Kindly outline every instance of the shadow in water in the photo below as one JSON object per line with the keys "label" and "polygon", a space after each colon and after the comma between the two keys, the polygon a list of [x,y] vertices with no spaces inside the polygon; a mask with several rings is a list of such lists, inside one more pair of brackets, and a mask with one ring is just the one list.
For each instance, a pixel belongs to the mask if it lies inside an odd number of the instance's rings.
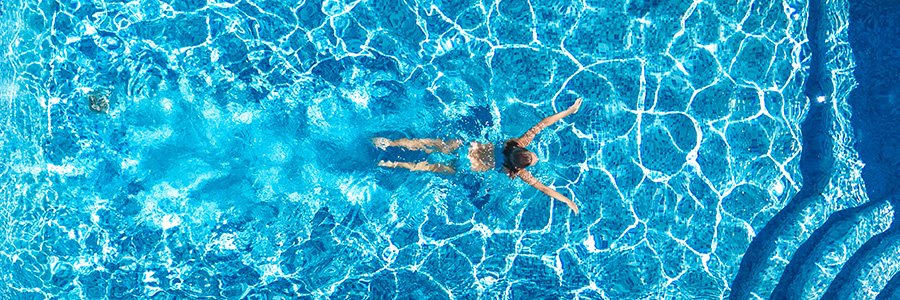
{"label": "shadow in water", "polygon": [[809,44],[802,56],[810,58],[810,67],[804,93],[810,101],[809,110],[805,119],[801,125],[802,139],[802,149],[800,163],[800,168],[803,178],[803,185],[801,189],[782,210],[777,213],[753,239],[743,257],[737,274],[732,284],[730,299],[751,299],[752,286],[759,284],[761,274],[770,266],[767,262],[776,255],[777,248],[776,241],[797,222],[802,212],[822,191],[821,183],[830,175],[833,159],[831,150],[832,144],[829,132],[830,120],[830,111],[824,103],[819,103],[817,99],[831,94],[833,84],[821,57],[823,52],[822,45],[825,39],[824,32],[819,31],[819,24],[822,20],[823,1],[810,1],[807,34],[809,38]]}
{"label": "shadow in water", "polygon": [[854,75],[859,85],[850,95],[848,101],[854,111],[850,122],[856,131],[856,149],[865,165],[862,175],[866,185],[866,190],[870,200],[883,199],[900,191],[900,187],[894,182],[900,174],[900,152],[897,148],[900,142],[900,76],[898,70],[900,58],[900,43],[897,38],[900,34],[900,3],[892,0],[878,1],[850,1],[850,14],[849,39],[853,48],[856,65]]}
{"label": "shadow in water", "polygon": [[[894,37],[900,36],[900,4],[883,1],[851,1],[849,35],[856,65],[854,75],[859,85],[850,95],[848,101],[852,108],[852,126],[855,130],[855,148],[866,165],[862,173],[870,203],[836,212],[801,245],[782,274],[777,275],[778,285],[771,295],[756,295],[773,299],[785,299],[812,295],[794,295],[791,285],[805,275],[800,272],[808,264],[816,264],[817,257],[825,254],[816,252],[821,245],[834,242],[833,232],[845,230],[851,219],[859,218],[865,212],[888,201],[894,209],[894,219],[890,229],[872,237],[846,262],[822,298],[837,298],[858,293],[857,277],[865,275],[874,260],[883,259],[885,252],[899,242],[900,197],[887,197],[900,192],[900,186],[891,183],[900,175],[900,151],[895,150],[900,141],[900,106],[900,72],[896,72],[900,54]],[[834,88],[823,60],[826,32],[820,30],[823,22],[831,22],[824,13],[823,1],[810,1],[809,6],[809,20],[808,27],[810,67],[805,93],[811,101],[808,114],[801,126],[803,140],[800,166],[804,181],[802,189],[754,238],[744,256],[732,286],[731,299],[751,299],[754,285],[770,283],[772,265],[769,261],[778,254],[777,240],[789,239],[790,229],[802,220],[804,209],[818,199],[831,175],[842,170],[833,170],[833,144],[829,129],[834,122],[828,99],[818,104],[817,97],[830,95]],[[878,297],[888,299],[900,296],[898,288],[891,288],[891,283],[900,282],[900,275],[891,274],[892,278]]]}

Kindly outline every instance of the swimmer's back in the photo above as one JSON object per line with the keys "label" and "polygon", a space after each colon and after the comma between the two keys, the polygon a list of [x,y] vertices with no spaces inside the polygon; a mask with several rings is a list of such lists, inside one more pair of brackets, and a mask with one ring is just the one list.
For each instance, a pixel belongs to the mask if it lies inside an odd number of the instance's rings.
{"label": "swimmer's back", "polygon": [[496,161],[495,156],[494,145],[490,143],[483,144],[478,142],[472,141],[469,146],[468,157],[471,165],[470,170],[477,172],[482,172],[490,170],[494,168]]}

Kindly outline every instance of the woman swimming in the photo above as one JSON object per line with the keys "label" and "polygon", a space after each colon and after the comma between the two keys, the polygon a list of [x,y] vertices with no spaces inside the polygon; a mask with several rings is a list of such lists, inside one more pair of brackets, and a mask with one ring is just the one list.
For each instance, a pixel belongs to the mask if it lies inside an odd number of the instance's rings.
{"label": "woman swimming", "polygon": [[[553,198],[563,202],[577,214],[580,210],[574,202],[553,189],[548,187],[540,182],[525,168],[536,164],[539,160],[536,154],[526,149],[536,135],[543,129],[570,114],[577,112],[582,102],[580,98],[568,109],[545,118],[539,122],[520,137],[507,140],[504,144],[502,152],[504,156],[503,170],[511,179],[520,178],[525,182]],[[438,139],[405,139],[391,140],[381,137],[376,137],[371,140],[375,147],[383,150],[390,146],[402,147],[412,150],[420,150],[429,153],[437,151],[447,154],[452,153],[462,145],[462,140],[452,139],[446,141]],[[494,145],[490,143],[484,144],[472,141],[469,146],[468,155],[471,171],[482,172],[492,169],[495,163]],[[431,164],[425,161],[416,163],[385,161],[378,161],[378,166],[394,168],[399,167],[415,171],[427,171],[446,174],[455,174],[456,170],[452,163],[448,164],[436,163]]]}

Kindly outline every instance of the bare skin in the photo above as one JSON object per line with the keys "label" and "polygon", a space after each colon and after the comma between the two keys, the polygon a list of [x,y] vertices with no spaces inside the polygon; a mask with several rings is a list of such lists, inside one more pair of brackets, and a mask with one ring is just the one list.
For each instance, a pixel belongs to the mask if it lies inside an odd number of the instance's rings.
{"label": "bare skin", "polygon": [[468,157],[471,165],[470,170],[477,172],[483,172],[492,169],[495,164],[494,146],[492,143],[482,144],[474,141],[470,143]]}
{"label": "bare skin", "polygon": [[[564,203],[577,215],[579,212],[577,205],[571,200],[558,192],[538,181],[530,172],[523,168],[514,173],[504,168],[511,179],[520,178],[525,182],[551,197]],[[574,104],[564,111],[558,113],[545,118],[518,138],[513,138],[507,141],[515,141],[521,147],[527,147],[538,132],[566,116],[577,112],[583,100],[579,98]],[[537,162],[537,158],[535,154],[531,153],[533,156],[532,165]]]}
{"label": "bare skin", "polygon": [[[436,151],[449,154],[459,148],[462,144],[461,140],[453,139],[445,141],[438,139],[405,139],[391,140],[381,137],[371,139],[375,147],[383,150],[390,146],[402,147],[411,150],[429,153]],[[490,143],[484,144],[471,141],[468,153],[472,171],[481,172],[491,170],[495,164],[494,145]],[[563,111],[543,119],[521,136],[517,138],[511,138],[507,142],[514,141],[521,147],[527,147],[541,130],[563,118],[578,111],[583,99],[578,99],[573,105]],[[549,196],[566,204],[577,215],[579,211],[578,207],[573,201],[551,188],[541,183],[528,171],[522,168],[516,172],[512,172],[504,167],[504,170],[511,179],[520,178],[525,182]],[[408,169],[412,171],[426,171],[445,174],[455,174],[456,170],[453,165],[446,165],[438,163],[432,164],[425,162],[412,163],[406,162],[380,161],[378,165],[384,167],[395,168],[399,167]],[[528,151],[528,155],[532,156],[532,166],[539,160],[535,153]]]}
{"label": "bare skin", "polygon": [[455,167],[451,166],[444,165],[439,163],[434,164],[430,164],[426,162],[411,163],[407,162],[379,161],[378,166],[393,168],[399,167],[408,169],[412,171],[426,171],[445,174],[451,175],[456,173]]}
{"label": "bare skin", "polygon": [[[423,151],[430,153],[437,151],[447,154],[450,154],[462,145],[462,141],[457,139],[453,139],[445,141],[438,139],[414,139],[410,140],[405,138],[396,140],[392,140],[381,137],[375,137],[371,140],[375,147],[383,150],[390,146],[400,147],[415,151]],[[411,163],[407,162],[380,161],[377,165],[384,167],[395,168],[399,167],[408,169],[412,171],[426,171],[445,174],[455,174],[457,169],[452,165],[446,165],[438,163],[434,164],[430,164],[426,162]]]}
{"label": "bare skin", "polygon": [[390,146],[403,147],[413,151],[423,150],[427,153],[431,153],[437,151],[448,154],[455,150],[462,145],[462,141],[457,139],[446,140],[432,139],[427,138],[423,139],[415,139],[411,140],[406,138],[395,140],[391,140],[381,137],[377,137],[372,139],[373,144],[378,148],[383,150]]}

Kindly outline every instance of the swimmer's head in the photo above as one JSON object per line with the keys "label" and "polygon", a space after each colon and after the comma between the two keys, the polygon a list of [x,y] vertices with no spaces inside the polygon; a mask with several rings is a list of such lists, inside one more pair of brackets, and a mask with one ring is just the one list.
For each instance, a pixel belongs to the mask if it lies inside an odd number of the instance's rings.
{"label": "swimmer's head", "polygon": [[517,148],[512,151],[511,156],[511,161],[514,167],[519,168],[523,168],[535,165],[538,161],[536,154],[523,148]]}

